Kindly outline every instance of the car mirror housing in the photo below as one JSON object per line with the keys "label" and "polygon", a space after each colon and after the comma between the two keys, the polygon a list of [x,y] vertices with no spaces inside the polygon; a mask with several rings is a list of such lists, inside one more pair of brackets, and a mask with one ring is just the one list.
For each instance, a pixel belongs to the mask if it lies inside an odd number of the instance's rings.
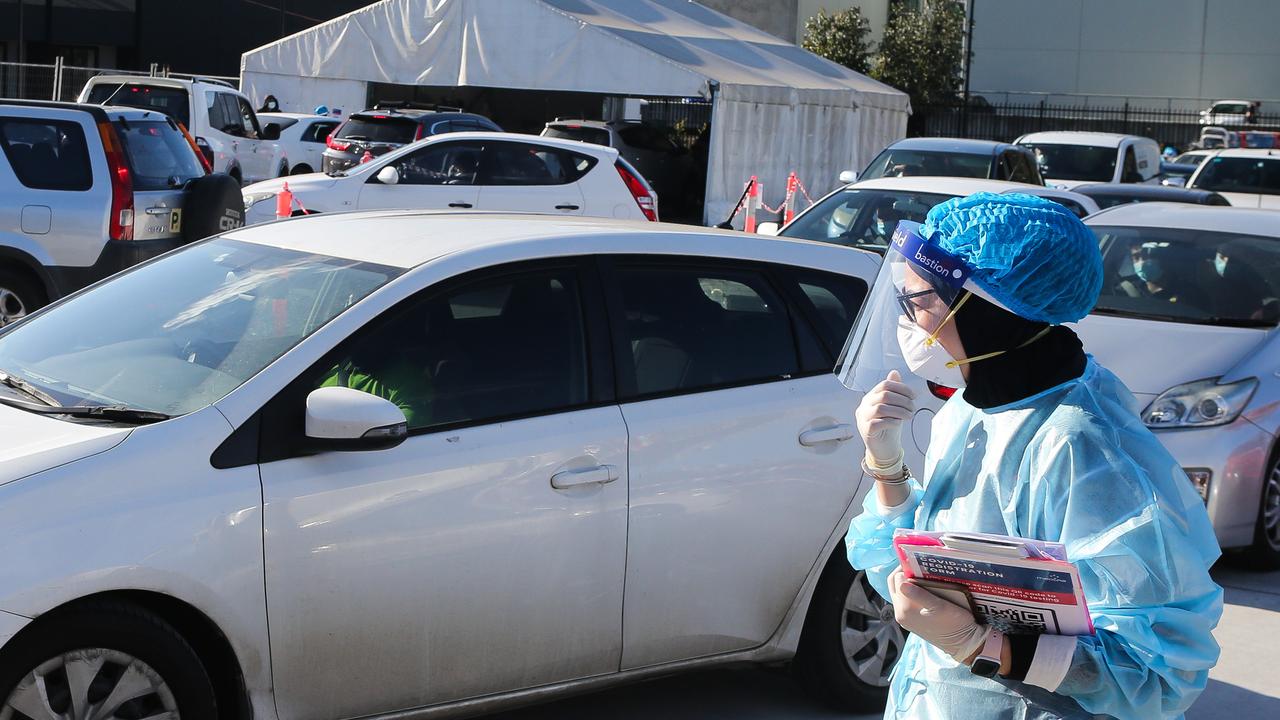
{"label": "car mirror housing", "polygon": [[779,229],[779,224],[776,222],[762,222],[757,225],[757,234],[769,236],[774,236],[778,235]]}
{"label": "car mirror housing", "polygon": [[377,172],[375,177],[379,183],[387,185],[395,185],[399,183],[400,179],[400,175],[397,169],[392,165],[387,165]]}
{"label": "car mirror housing", "polygon": [[390,401],[372,394],[346,387],[322,387],[311,392],[306,398],[305,435],[317,449],[347,451],[386,449],[400,444],[408,435],[407,420],[402,410]]}
{"label": "car mirror housing", "polygon": [[856,182],[858,175],[857,171],[847,170],[840,173],[838,178],[840,183],[845,184],[850,184]]}

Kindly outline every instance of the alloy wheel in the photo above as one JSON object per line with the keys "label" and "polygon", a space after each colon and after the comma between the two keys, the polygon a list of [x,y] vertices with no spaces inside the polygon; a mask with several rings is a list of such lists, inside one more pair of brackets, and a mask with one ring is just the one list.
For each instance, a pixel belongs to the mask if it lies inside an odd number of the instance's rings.
{"label": "alloy wheel", "polygon": [[101,648],[74,650],[46,661],[22,678],[0,708],[0,720],[180,720],[173,693],[157,672],[145,663],[125,653]]}
{"label": "alloy wheel", "polygon": [[853,581],[845,601],[841,639],[845,658],[851,672],[863,683],[875,687],[888,687],[891,672],[901,654],[905,639],[904,631],[895,621],[891,606],[876,594],[867,581],[864,572],[859,571]]}
{"label": "alloy wheel", "polygon": [[25,304],[20,296],[8,288],[0,287],[0,328],[23,317],[27,314],[27,309]]}
{"label": "alloy wheel", "polygon": [[1269,476],[1262,498],[1262,531],[1264,536],[1273,549],[1280,550],[1280,464],[1276,464]]}

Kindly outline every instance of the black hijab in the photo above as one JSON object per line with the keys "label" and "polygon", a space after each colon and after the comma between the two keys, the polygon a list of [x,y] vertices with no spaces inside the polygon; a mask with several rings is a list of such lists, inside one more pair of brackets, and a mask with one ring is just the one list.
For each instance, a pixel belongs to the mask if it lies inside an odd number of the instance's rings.
{"label": "black hijab", "polygon": [[977,408],[988,409],[1025,399],[1045,390],[1081,376],[1086,368],[1086,358],[1080,341],[1074,332],[1065,326],[1052,326],[1046,335],[1022,347],[1018,347],[1045,329],[1048,324],[1023,319],[975,295],[968,299],[953,319],[967,358],[1004,350],[1003,354],[967,365],[969,374],[963,394],[965,401]]}

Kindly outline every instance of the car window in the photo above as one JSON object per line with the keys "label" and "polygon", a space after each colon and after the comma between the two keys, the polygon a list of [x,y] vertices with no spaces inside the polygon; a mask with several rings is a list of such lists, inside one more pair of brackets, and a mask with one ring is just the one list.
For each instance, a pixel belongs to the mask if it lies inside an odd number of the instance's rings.
{"label": "car window", "polygon": [[329,121],[318,121],[309,126],[301,135],[300,140],[305,142],[325,144],[329,135],[334,131],[338,124],[337,122]]}
{"label": "car window", "polygon": [[440,121],[430,125],[427,135],[444,134],[465,130],[466,128],[457,123],[449,121]]}
{"label": "car window", "polygon": [[313,387],[346,386],[384,397],[404,410],[411,431],[465,423],[473,424],[573,408],[585,404],[588,397],[586,348],[576,272],[559,268],[479,281],[407,304],[344,345],[320,371]]}
{"label": "car window", "polygon": [[1187,164],[1199,166],[1208,156],[1202,153],[1190,152],[1188,153],[1184,153],[1176,157],[1172,162],[1176,164]]}
{"label": "car window", "polygon": [[399,158],[394,163],[400,175],[400,184],[419,185],[477,185],[481,154],[484,147],[478,142],[448,142],[428,145]]}
{"label": "car window", "polygon": [[544,137],[573,140],[605,146],[610,146],[610,133],[605,129],[575,125],[548,125],[542,133]]}
{"label": "car window", "polygon": [[90,189],[93,183],[92,172],[85,135],[80,124],[71,121],[0,117],[0,146],[19,181],[27,188],[66,191],[82,191]]}
{"label": "car window", "polygon": [[1033,184],[1042,184],[1042,180],[1035,171],[1034,164],[1027,155],[1021,152],[1011,150],[1005,152],[1003,156],[1009,172],[1008,179],[1013,182],[1019,182]]}
{"label": "car window", "polygon": [[677,154],[680,150],[662,129],[648,125],[625,125],[617,131],[619,136],[624,143],[632,148],[670,154]]}
{"label": "car window", "polygon": [[1089,215],[1089,210],[1084,206],[1078,202],[1069,198],[1054,196],[1045,196],[1046,198],[1064,206],[1079,218],[1083,218]]}
{"label": "car window", "polygon": [[813,270],[796,268],[788,270],[785,274],[788,282],[794,283],[805,299],[816,321],[818,334],[833,363],[840,353],[868,292],[867,283],[860,278]]}
{"label": "car window", "polygon": [[1124,154],[1121,182],[1126,183],[1135,183],[1140,182],[1144,179],[1138,169],[1134,146],[1130,145],[1125,149]]}
{"label": "car window", "polygon": [[889,238],[900,219],[921,222],[933,206],[953,197],[949,195],[903,191],[876,190],[851,188],[839,191],[826,198],[782,229],[780,236],[812,240],[881,251],[888,247]]}
{"label": "car window", "polygon": [[261,128],[258,123],[256,115],[248,101],[243,98],[236,96],[232,96],[237,104],[239,115],[241,121],[245,132],[245,136],[252,139],[258,139],[261,135]]}
{"label": "car window", "polygon": [[217,129],[227,134],[235,136],[245,136],[244,122],[241,116],[236,96],[218,91],[216,101],[220,108],[219,116],[221,123]]}
{"label": "car window", "polygon": [[128,156],[132,177],[133,188],[138,191],[154,191],[182,187],[187,181],[205,175],[204,169],[197,156],[181,133],[168,121],[115,121],[114,126]]}
{"label": "car window", "polygon": [[[1144,227],[1094,227],[1103,254],[1104,284],[1094,312],[1189,323],[1258,327],[1271,327],[1280,322],[1280,240],[1268,237],[1239,235],[1231,233]],[[1226,262],[1220,266],[1216,261],[1220,256]]]}
{"label": "car window", "polygon": [[560,185],[574,182],[594,165],[595,159],[588,156],[542,145],[494,141],[485,144],[482,165],[482,185]]}
{"label": "car window", "polygon": [[403,271],[395,268],[219,238],[192,246],[132,270],[16,325],[0,336],[0,368],[29,380],[66,405],[124,405],[173,415],[191,412],[220,399],[337,315]]}
{"label": "car window", "polygon": [[620,368],[624,396],[638,397],[685,392],[782,379],[798,372],[796,345],[786,308],[759,272],[708,267],[624,265],[616,267],[616,280],[623,317],[618,319],[618,345],[631,359],[631,368]]}
{"label": "car window", "polygon": [[269,115],[258,114],[257,117],[261,126],[269,124],[274,124],[278,126],[282,132],[287,129],[293,126],[299,122],[299,118],[273,116]]}
{"label": "car window", "polygon": [[884,177],[937,176],[980,178],[990,178],[992,173],[992,156],[988,154],[968,154],[888,148],[881,152],[868,166],[859,179],[866,180]]}
{"label": "car window", "polygon": [[1222,192],[1253,193],[1271,195],[1280,195],[1280,158],[1275,159],[1255,157],[1219,157],[1208,160],[1200,169],[1191,187]]}
{"label": "car window", "polygon": [[1036,155],[1041,175],[1051,179],[1109,182],[1113,179],[1117,160],[1117,149],[1112,147],[1042,143],[1025,145],[1033,150]]}
{"label": "car window", "polygon": [[370,142],[400,144],[413,142],[419,130],[418,122],[407,118],[380,114],[367,116],[363,115],[352,117],[338,129],[336,138]]}
{"label": "car window", "polygon": [[184,88],[154,85],[143,82],[134,83],[130,82],[122,85],[118,83],[99,83],[92,87],[87,98],[88,103],[141,108],[158,111],[167,115],[182,123],[186,127],[191,128],[188,94]]}

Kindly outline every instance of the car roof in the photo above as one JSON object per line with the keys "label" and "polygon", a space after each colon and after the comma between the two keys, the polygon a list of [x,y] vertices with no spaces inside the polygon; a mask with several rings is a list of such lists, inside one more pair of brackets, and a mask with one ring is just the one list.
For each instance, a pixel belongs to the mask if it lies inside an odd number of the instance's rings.
{"label": "car roof", "polygon": [[161,87],[188,88],[197,85],[207,85],[216,86],[221,90],[233,92],[239,95],[244,95],[238,89],[228,83],[223,81],[197,77],[192,79],[138,75],[114,75],[104,74],[95,76],[89,79],[88,83],[103,82],[133,83],[147,84]]}
{"label": "car roof", "polygon": [[888,149],[899,149],[937,151],[964,154],[990,155],[1004,148],[1011,147],[1010,143],[994,141],[953,138],[933,137],[921,137],[900,140],[890,145]]}
{"label": "car roof", "polygon": [[[547,244],[547,257],[558,255],[568,239],[599,238],[602,246],[617,245],[621,252],[637,252],[636,247],[610,241],[643,235],[653,239],[677,240],[676,245],[690,248],[690,254],[699,254],[699,240],[729,239],[739,248],[749,248],[751,253],[785,262],[794,257],[794,264],[822,267],[824,258],[841,257],[851,249],[827,244],[685,225],[590,217],[462,211],[386,210],[319,214],[240,228],[223,235],[227,239],[408,269],[456,253],[532,242]],[[351,242],[354,237],[373,238],[363,242]]]}
{"label": "car roof", "polygon": [[1148,139],[1140,136],[1111,133],[1076,131],[1052,131],[1048,132],[1038,132],[1025,135],[1018,139],[1018,143],[1033,143],[1119,147],[1122,141],[1129,138],[1138,139]]}
{"label": "car roof", "polygon": [[312,119],[321,120],[338,121],[341,119],[323,115],[319,115],[308,113],[270,112],[260,112],[255,114],[260,118],[264,117],[271,118],[273,117],[299,120]]}
{"label": "car roof", "polygon": [[415,120],[430,119],[434,120],[449,117],[484,117],[473,113],[451,110],[435,110],[420,108],[371,108],[352,113],[350,117],[366,117],[375,115],[398,116],[408,120]]}
{"label": "car roof", "polygon": [[1145,227],[1179,229],[1258,235],[1280,238],[1280,211],[1270,210],[1182,203],[1150,202],[1115,206],[1091,215],[1085,219],[1086,224],[1134,227]]}
{"label": "car roof", "polygon": [[546,126],[578,126],[602,129],[606,129],[610,126],[609,122],[598,120],[590,120],[570,119],[560,118],[547,123]]}
{"label": "car roof", "polygon": [[609,159],[618,156],[617,149],[576,140],[548,137],[535,135],[494,131],[464,131],[429,136],[418,143],[432,143],[465,140],[497,140],[513,142],[526,142],[569,150],[580,153],[584,152],[597,154],[603,159]]}
{"label": "car roof", "polygon": [[1043,186],[996,180],[942,176],[912,176],[902,177],[878,178],[857,182],[845,187],[857,189],[894,190],[913,192],[924,192],[962,196],[980,192],[1003,193],[1041,189]]}
{"label": "car roof", "polygon": [[1280,150],[1261,148],[1232,148],[1218,151],[1215,157],[1246,157],[1251,158],[1266,157],[1280,159]]}
{"label": "car roof", "polygon": [[1075,186],[1072,191],[1086,195],[1155,198],[1180,198],[1187,199],[1194,198],[1201,199],[1218,194],[1213,191],[1201,189],[1132,183],[1094,183]]}
{"label": "car roof", "polygon": [[124,106],[103,106],[92,103],[83,103],[52,101],[37,101],[0,99],[0,106],[7,106],[82,111],[95,115],[99,112],[105,113],[109,119],[139,120],[144,119],[167,119],[167,115],[154,110]]}
{"label": "car roof", "polygon": [[1226,99],[1224,100],[1219,100],[1213,101],[1214,105],[1227,103],[1250,104],[1253,102],[1249,100],[1237,99]]}

